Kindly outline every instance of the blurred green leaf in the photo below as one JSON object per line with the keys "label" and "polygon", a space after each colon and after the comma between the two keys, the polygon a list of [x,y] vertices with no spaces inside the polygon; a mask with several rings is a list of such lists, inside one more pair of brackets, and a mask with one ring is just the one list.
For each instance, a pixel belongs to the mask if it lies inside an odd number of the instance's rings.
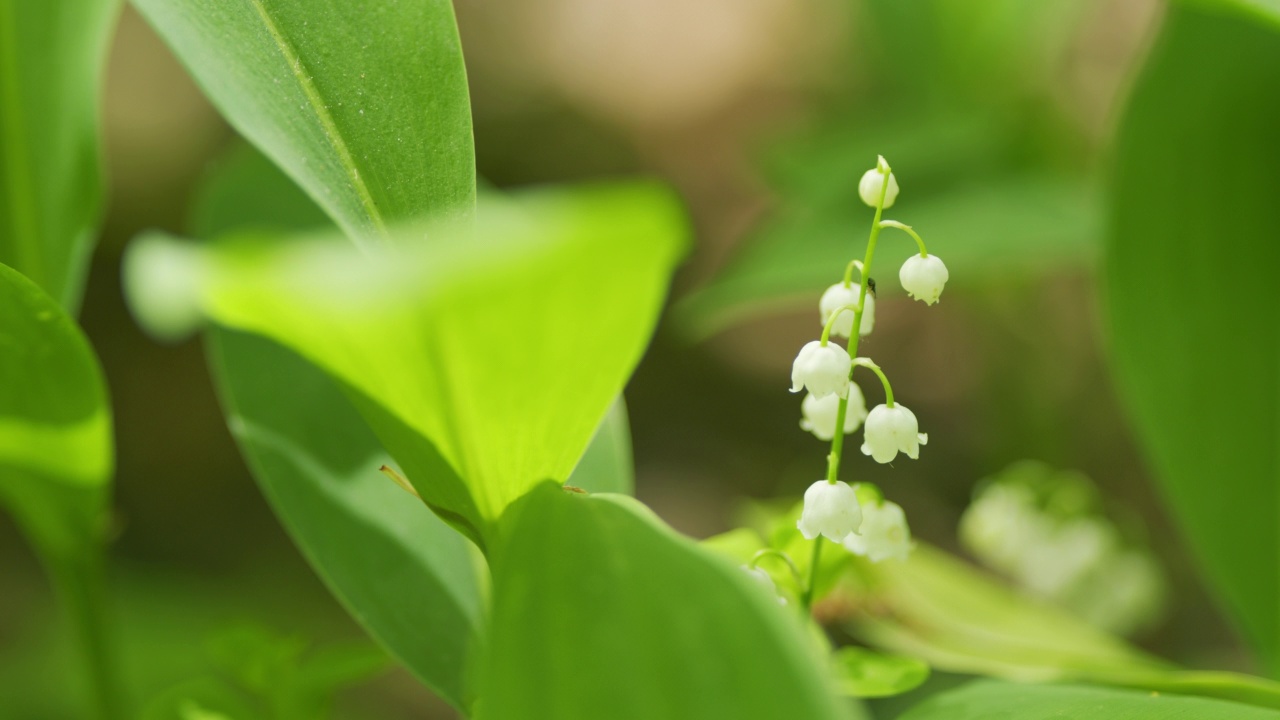
{"label": "blurred green leaf", "polygon": [[426,502],[476,541],[509,502],[543,479],[566,480],[645,347],[663,301],[667,278],[683,249],[684,223],[669,193],[653,184],[637,183],[529,193],[519,199],[494,203],[467,229],[436,227],[428,242],[395,255],[359,255],[328,239],[283,243],[257,235],[217,244],[200,253],[198,296],[208,316],[225,325],[272,337],[321,366],[346,385],[360,410]]}
{"label": "blurred green leaf", "polygon": [[900,694],[918,687],[929,677],[930,669],[926,663],[916,658],[884,654],[858,647],[844,647],[835,652],[834,660],[836,681],[842,693],[856,697],[884,697]]}
{"label": "blurred green leaf", "polygon": [[1021,685],[981,681],[933,697],[903,714],[900,720],[991,720],[1007,718],[1021,720],[1061,720],[1083,718],[1094,720],[1273,720],[1280,717],[1280,712],[1226,701],[1069,685]]}
{"label": "blurred green leaf", "polygon": [[592,492],[609,492],[631,495],[634,489],[634,463],[632,453],[630,429],[625,401],[620,395],[595,431],[595,435],[570,476],[567,484]]}
{"label": "blurred green leaf", "polygon": [[108,44],[119,7],[117,0],[0,0],[0,259],[33,280],[73,315],[78,307],[101,208],[102,185],[98,127],[100,91]]}
{"label": "blurred green leaf", "polygon": [[96,357],[74,321],[41,288],[13,269],[0,264],[0,503],[8,508],[45,563],[81,641],[91,677],[95,709],[103,718],[115,718],[121,710],[104,622],[101,545],[106,531],[106,513],[113,462],[111,419],[104,381]]}
{"label": "blurred green leaf", "polygon": [[845,718],[848,713],[825,680],[827,674],[790,607],[780,606],[740,569],[670,531],[638,502],[619,495],[577,495],[545,483],[507,511],[493,553],[494,601],[488,647],[477,665],[478,718],[584,720],[677,719]]}
{"label": "blurred green leaf", "polygon": [[859,563],[855,595],[847,599],[860,609],[846,626],[852,634],[872,646],[925,659],[932,667],[949,672],[984,675],[1024,682],[1062,680],[1085,681],[1117,686],[1209,696],[1280,709],[1280,683],[1235,673],[1181,670],[1126,643],[1043,601],[1011,589],[981,570],[920,542],[907,562]]}
{"label": "blurred green leaf", "polygon": [[134,0],[136,4],[231,124],[284,170],[357,242],[384,235],[398,221],[441,213],[469,213],[475,196],[474,157],[466,76],[451,3],[446,0],[387,2],[376,0],[251,0],[230,3],[219,0]]}
{"label": "blurred green leaf", "polygon": [[323,372],[266,339],[217,329],[210,336],[210,361],[224,399],[230,426],[261,487],[282,523],[327,585],[362,625],[429,687],[460,709],[465,703],[462,665],[481,616],[480,589],[469,543],[377,469],[390,459],[349,401]]}
{"label": "blurred green leaf", "polygon": [[1194,6],[1199,5],[1207,9],[1229,9],[1239,11],[1255,20],[1275,24],[1280,23],[1280,0],[1182,0],[1183,4]]}
{"label": "blurred green leaf", "polygon": [[1275,449],[1280,432],[1280,285],[1273,276],[1280,265],[1280,245],[1273,240],[1280,223],[1280,161],[1280,34],[1231,14],[1175,6],[1131,98],[1117,141],[1107,252],[1107,290],[1116,373],[1150,463],[1203,570],[1272,674],[1280,673],[1280,458]]}

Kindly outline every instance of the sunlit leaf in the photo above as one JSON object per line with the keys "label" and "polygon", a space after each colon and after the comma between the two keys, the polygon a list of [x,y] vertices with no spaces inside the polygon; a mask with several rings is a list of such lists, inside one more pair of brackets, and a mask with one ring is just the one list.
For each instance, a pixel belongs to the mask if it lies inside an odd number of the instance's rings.
{"label": "sunlit leaf", "polygon": [[902,720],[992,720],[996,718],[1016,718],[1020,720],[1062,720],[1080,718],[1095,720],[1273,720],[1280,717],[1280,712],[1231,702],[1210,699],[1067,685],[1017,685],[985,681],[972,683],[959,689],[942,693],[911,709],[901,716]]}
{"label": "sunlit leaf", "polygon": [[1150,463],[1205,575],[1273,675],[1280,672],[1280,457],[1275,450],[1280,431],[1280,285],[1273,276],[1280,265],[1280,245],[1274,241],[1280,218],[1275,192],[1280,176],[1280,33],[1232,14],[1189,8],[1173,8],[1147,67],[1135,87],[1118,136],[1107,252],[1107,295],[1117,378]]}
{"label": "sunlit leaf", "polygon": [[0,261],[28,276],[72,314],[78,308],[89,256],[96,234],[102,195],[101,164],[98,138],[99,98],[107,47],[118,9],[118,0],[0,0]]}
{"label": "sunlit leaf", "polygon": [[445,0],[386,2],[378,0],[138,0],[134,3],[163,37],[230,123],[291,176],[340,226],[357,240],[381,237],[398,221],[440,213],[469,212],[475,197],[475,176],[469,103],[465,71],[451,4]]}
{"label": "sunlit leaf", "polygon": [[929,666],[921,660],[909,656],[888,655],[858,647],[844,647],[835,653],[834,662],[836,682],[842,693],[856,697],[882,697],[900,694],[916,688],[929,677]]}
{"label": "sunlit leaf", "polygon": [[820,654],[811,649],[792,607],[780,605],[738,567],[672,532],[634,500],[617,495],[580,495],[546,484],[509,509],[493,551],[494,597],[489,645],[477,666],[478,718],[584,720],[669,719],[724,720],[845,718],[848,714],[827,682]]}

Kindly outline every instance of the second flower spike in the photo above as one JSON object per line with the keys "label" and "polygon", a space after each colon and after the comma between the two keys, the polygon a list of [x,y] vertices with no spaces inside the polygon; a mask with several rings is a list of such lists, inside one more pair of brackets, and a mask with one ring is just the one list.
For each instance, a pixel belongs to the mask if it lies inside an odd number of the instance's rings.
{"label": "second flower spike", "polygon": [[899,403],[891,407],[884,404],[876,406],[869,414],[865,422],[863,453],[883,464],[893,461],[900,451],[913,459],[919,458],[919,446],[927,443],[927,434],[919,433],[918,422],[914,414],[906,407]]}

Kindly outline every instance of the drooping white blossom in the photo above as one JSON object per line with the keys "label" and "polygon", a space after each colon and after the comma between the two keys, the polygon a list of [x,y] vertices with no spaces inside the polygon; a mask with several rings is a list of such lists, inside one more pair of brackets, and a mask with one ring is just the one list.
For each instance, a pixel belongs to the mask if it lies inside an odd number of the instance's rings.
{"label": "drooping white blossom", "polygon": [[948,271],[944,263],[935,255],[924,255],[914,254],[905,261],[900,270],[899,277],[902,286],[912,298],[923,301],[927,304],[931,305],[937,302],[949,277]]}
{"label": "drooping white blossom", "polygon": [[806,540],[812,540],[821,535],[835,542],[840,542],[851,533],[858,532],[862,519],[860,506],[854,490],[842,480],[834,483],[825,480],[820,480],[809,487],[805,494],[801,518],[796,525]]}
{"label": "drooping white blossom", "polygon": [[[845,307],[858,305],[861,285],[854,284],[846,288],[842,282],[831,286],[825,291],[820,300],[820,316],[823,327],[829,322],[833,313]],[[859,332],[860,336],[867,336],[873,331],[875,320],[875,296],[869,290],[866,295]],[[856,312],[844,309],[832,325],[832,334],[841,337],[850,337]]]}
{"label": "drooping white blossom", "polygon": [[843,542],[846,548],[854,554],[866,557],[873,562],[880,562],[889,559],[905,560],[911,551],[912,545],[910,533],[903,509],[897,504],[881,498],[862,498],[863,521],[857,534],[850,534]]}
{"label": "drooping white blossom", "polygon": [[865,421],[863,452],[882,464],[891,462],[900,451],[913,459],[918,458],[919,446],[927,443],[927,435],[919,432],[918,422],[915,416],[907,407],[899,403],[892,407],[882,404],[871,410]]}
{"label": "drooping white blossom", "polygon": [[776,584],[770,575],[764,569],[744,564],[741,567],[749,576],[768,591],[770,595],[776,598],[778,604],[783,605],[787,604],[786,598],[779,593]]}
{"label": "drooping white blossom", "polygon": [[[836,395],[830,395],[820,398],[810,394],[805,397],[801,407],[802,417],[800,424],[801,428],[811,433],[820,440],[829,441],[833,439],[837,422],[840,397]],[[867,415],[867,410],[863,393],[856,383],[850,382],[847,395],[848,400],[844,422],[844,434],[856,432]]]}
{"label": "drooping white blossom", "polygon": [[824,344],[817,340],[807,343],[801,350],[793,363],[791,392],[797,392],[807,388],[812,395],[821,398],[831,395],[842,397],[848,392],[849,378],[852,362],[846,350],[835,343]]}
{"label": "drooping white blossom", "polygon": [[[878,203],[884,180],[884,176],[878,168],[874,168],[864,173],[859,182],[859,194],[863,202],[869,206],[876,207]],[[899,192],[899,188],[896,178],[892,172],[888,174],[888,187],[884,200],[884,208],[890,208],[894,203]]]}

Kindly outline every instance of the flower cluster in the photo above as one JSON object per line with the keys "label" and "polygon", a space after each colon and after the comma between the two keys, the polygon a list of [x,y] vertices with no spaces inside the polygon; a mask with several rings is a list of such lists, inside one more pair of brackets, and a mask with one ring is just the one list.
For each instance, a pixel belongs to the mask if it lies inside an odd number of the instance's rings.
{"label": "flower cluster", "polygon": [[1026,462],[1013,465],[982,485],[960,522],[960,542],[983,563],[1004,574],[1031,593],[1062,606],[1090,622],[1112,632],[1128,634],[1157,618],[1164,600],[1164,574],[1148,552],[1124,542],[1120,528],[1096,510],[1096,493],[1088,479],[1074,473],[1057,472],[1040,463]]}
{"label": "flower cluster", "polygon": [[[898,276],[907,295],[931,305],[937,302],[949,277],[943,261],[927,252],[923,240],[910,226],[882,218],[883,210],[893,205],[899,193],[898,181],[882,156],[875,167],[862,176],[858,190],[861,200],[876,210],[864,259],[848,263],[842,280],[826,289],[819,302],[819,314],[823,329],[820,338],[804,345],[792,365],[792,392],[808,391],[801,405],[801,427],[823,441],[832,442],[827,478],[814,483],[805,493],[802,513],[796,526],[807,540],[825,537],[874,562],[892,558],[905,558],[912,546],[903,508],[884,499],[877,488],[864,482],[852,486],[838,479],[844,436],[863,428],[862,452],[880,464],[890,463],[901,453],[914,460],[927,440],[911,410],[894,400],[893,390],[881,368],[868,358],[857,356],[858,340],[874,332],[876,287],[869,274],[881,229],[900,229],[912,237],[920,250],[905,262]],[[862,390],[851,378],[856,367],[872,370],[883,384],[886,400],[868,412]],[[847,338],[847,348],[832,341],[832,337]],[[855,269],[860,277],[856,285],[852,279]]]}

